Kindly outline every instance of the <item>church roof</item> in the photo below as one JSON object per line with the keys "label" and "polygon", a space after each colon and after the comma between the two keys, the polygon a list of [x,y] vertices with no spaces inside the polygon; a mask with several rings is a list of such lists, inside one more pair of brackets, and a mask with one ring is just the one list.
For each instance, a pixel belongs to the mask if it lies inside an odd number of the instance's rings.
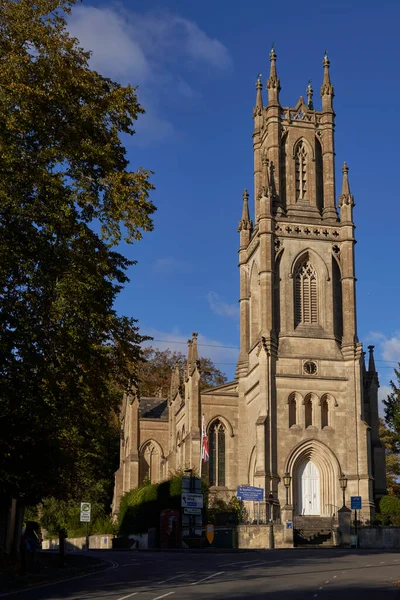
{"label": "church roof", "polygon": [[162,419],[168,419],[168,403],[166,398],[141,397],[139,405],[139,418]]}

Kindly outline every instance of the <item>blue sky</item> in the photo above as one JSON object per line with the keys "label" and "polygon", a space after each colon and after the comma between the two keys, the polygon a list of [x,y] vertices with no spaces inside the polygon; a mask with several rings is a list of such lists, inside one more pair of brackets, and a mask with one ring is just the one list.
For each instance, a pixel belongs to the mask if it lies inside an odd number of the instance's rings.
{"label": "blue sky", "polygon": [[118,311],[138,319],[142,332],[170,342],[152,344],[186,351],[184,343],[193,331],[198,331],[202,354],[211,357],[229,376],[233,376],[239,338],[238,315],[237,223],[240,217],[242,190],[247,187],[252,197],[252,110],[255,99],[255,81],[258,73],[268,74],[270,46],[275,43],[282,104],[294,106],[312,78],[315,104],[319,108],[319,90],[322,80],[322,60],[325,49],[329,51],[332,81],[335,86],[337,195],[340,191],[340,167],[345,159],[350,167],[350,185],[356,201],[356,262],[359,336],[365,345],[375,342],[382,396],[387,392],[387,386],[400,355],[400,326],[398,318],[399,155],[400,121],[398,113],[400,40],[398,33],[400,4],[393,0],[353,2],[339,0],[329,3],[288,1],[284,3],[259,1],[234,3],[223,0],[189,0],[109,2],[93,0],[74,7],[69,26],[85,48],[93,51],[92,66],[117,80],[139,86],[138,98],[148,113],[137,122],[137,134],[126,142],[132,167],[141,165],[154,171],[154,202],[158,208],[154,221],[155,229],[134,246],[121,246],[123,253],[139,262],[130,272],[131,281],[118,300]]}

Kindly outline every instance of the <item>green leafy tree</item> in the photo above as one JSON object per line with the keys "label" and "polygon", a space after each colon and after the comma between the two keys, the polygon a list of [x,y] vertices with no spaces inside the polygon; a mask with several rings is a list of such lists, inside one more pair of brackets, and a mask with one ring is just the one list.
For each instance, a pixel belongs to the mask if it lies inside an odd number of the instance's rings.
{"label": "green leafy tree", "polygon": [[[155,396],[160,395],[164,397],[168,394],[170,387],[171,369],[178,365],[180,370],[181,380],[182,382],[187,359],[183,353],[167,349],[162,351],[149,346],[143,349],[143,354],[144,362],[140,363],[138,367],[138,374],[140,381],[139,387],[141,396]],[[207,358],[200,358],[200,372],[201,376],[200,385],[200,389],[203,390],[226,383],[227,379],[226,375],[215,366],[211,359]]]}
{"label": "green leafy tree", "polygon": [[122,86],[89,68],[89,55],[66,30],[66,18],[76,0],[0,0],[0,447],[0,479],[4,491],[33,504],[44,496],[73,497],[96,474],[103,473],[105,448],[114,444],[110,423],[118,409],[122,391],[137,380],[135,366],[140,358],[140,345],[143,339],[134,320],[117,315],[113,302],[127,280],[126,270],[133,264],[112,248],[122,240],[131,243],[152,228],[151,214],[156,209],[148,197],[152,187],[147,170],[130,170],[121,134],[134,134],[134,121],[143,111],[132,86]]}
{"label": "green leafy tree", "polygon": [[387,488],[389,495],[395,495],[400,496],[400,484],[398,480],[400,476],[400,457],[398,453],[398,447],[396,441],[397,438],[396,433],[387,427],[383,419],[380,419],[380,426],[379,428],[380,438],[385,449],[386,474],[387,482]]}

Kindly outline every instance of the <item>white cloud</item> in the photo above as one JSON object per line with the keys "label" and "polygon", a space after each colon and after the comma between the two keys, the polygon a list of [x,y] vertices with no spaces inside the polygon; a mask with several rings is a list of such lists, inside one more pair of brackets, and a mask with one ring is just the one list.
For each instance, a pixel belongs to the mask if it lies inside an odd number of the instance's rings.
{"label": "white cloud", "polygon": [[198,68],[210,67],[219,71],[228,69],[231,64],[230,56],[225,46],[219,41],[210,37],[193,22],[167,12],[157,14],[153,13],[142,14],[119,6],[112,5],[97,7],[86,5],[74,6],[68,25],[70,33],[79,39],[83,48],[92,51],[91,67],[110,77],[139,87],[139,100],[146,109],[147,114],[140,116],[136,128],[138,135],[135,141],[141,144],[158,143],[171,138],[175,133],[173,124],[162,115],[161,99],[181,97],[183,100],[195,97],[196,91],[184,78],[185,69],[195,62]]}
{"label": "white cloud", "polygon": [[378,393],[378,407],[379,415],[384,418],[384,406],[382,401],[386,399],[388,395],[393,391],[390,387],[391,386],[383,385],[379,388]]}
{"label": "white cloud", "polygon": [[238,303],[233,304],[229,304],[222,301],[217,293],[211,291],[207,295],[207,300],[209,305],[211,309],[214,314],[221,316],[229,317],[235,319],[239,319],[239,307]]}
{"label": "white cloud", "polygon": [[169,274],[177,272],[187,272],[191,270],[188,263],[182,260],[176,259],[172,257],[164,257],[156,260],[153,265],[153,272],[161,274]]}
{"label": "white cloud", "polygon": [[[389,361],[399,363],[400,361],[400,332],[396,332],[389,338],[380,332],[370,332],[368,339],[375,342],[379,345],[381,355],[384,361]],[[393,365],[394,367],[397,365]]]}
{"label": "white cloud", "polygon": [[[198,338],[198,349],[200,357],[210,358],[221,371],[233,373],[235,368],[239,353],[239,349],[230,346],[230,344],[225,344],[221,341],[210,338],[199,333]],[[152,336],[155,340],[145,343],[161,350],[169,349],[187,354],[187,340],[192,338],[191,333],[183,334],[178,328],[168,332],[155,329],[142,327],[140,332],[144,335]]]}

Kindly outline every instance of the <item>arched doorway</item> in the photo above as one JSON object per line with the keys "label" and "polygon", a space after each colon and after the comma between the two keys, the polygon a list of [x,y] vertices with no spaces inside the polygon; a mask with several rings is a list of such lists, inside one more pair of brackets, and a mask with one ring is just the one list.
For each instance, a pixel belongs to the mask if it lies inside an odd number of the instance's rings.
{"label": "arched doorway", "polygon": [[298,473],[298,485],[297,487],[299,495],[298,501],[299,513],[302,515],[320,515],[320,475],[317,466],[311,461],[306,461],[300,466]]}

